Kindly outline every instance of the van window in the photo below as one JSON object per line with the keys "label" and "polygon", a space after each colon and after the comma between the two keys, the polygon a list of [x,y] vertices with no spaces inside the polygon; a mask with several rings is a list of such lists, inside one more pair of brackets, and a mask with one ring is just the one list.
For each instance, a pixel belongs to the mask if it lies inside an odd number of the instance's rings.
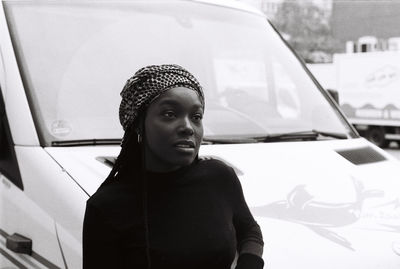
{"label": "van window", "polygon": [[181,65],[198,77],[205,90],[206,108],[204,120],[206,137],[220,137],[261,136],[276,133],[302,131],[314,129],[327,132],[352,133],[351,127],[337,110],[326,98],[307,74],[302,65],[285,45],[263,16],[228,8],[182,1],[177,1],[175,5],[166,5],[159,1],[155,3],[129,2],[69,2],[68,6],[59,1],[55,3],[43,2],[10,1],[5,4],[6,14],[25,85],[41,140],[49,147],[55,141],[94,139],[114,139],[122,137],[123,132],[118,120],[119,94],[126,80],[141,67],[151,64],[172,63]]}
{"label": "van window", "polygon": [[15,153],[14,148],[14,144],[11,135],[6,114],[3,100],[1,90],[0,93],[0,173],[4,175],[6,178],[12,182],[18,187],[23,190],[23,185]]}

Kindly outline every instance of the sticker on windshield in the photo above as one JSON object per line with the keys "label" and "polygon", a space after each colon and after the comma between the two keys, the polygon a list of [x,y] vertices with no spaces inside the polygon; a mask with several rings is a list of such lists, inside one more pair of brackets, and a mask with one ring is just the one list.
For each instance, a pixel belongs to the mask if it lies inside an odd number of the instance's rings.
{"label": "sticker on windshield", "polygon": [[54,121],[51,126],[51,133],[56,136],[66,136],[70,134],[72,129],[71,128],[67,121],[59,120],[55,121]]}

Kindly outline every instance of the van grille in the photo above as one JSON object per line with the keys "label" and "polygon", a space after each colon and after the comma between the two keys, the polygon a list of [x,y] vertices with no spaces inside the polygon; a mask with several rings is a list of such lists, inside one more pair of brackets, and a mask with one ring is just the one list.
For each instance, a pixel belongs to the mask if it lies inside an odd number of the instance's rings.
{"label": "van grille", "polygon": [[356,165],[366,164],[369,163],[373,163],[387,160],[384,156],[372,148],[370,147],[362,147],[362,148],[346,150],[340,150],[336,151],[336,152],[349,161]]}

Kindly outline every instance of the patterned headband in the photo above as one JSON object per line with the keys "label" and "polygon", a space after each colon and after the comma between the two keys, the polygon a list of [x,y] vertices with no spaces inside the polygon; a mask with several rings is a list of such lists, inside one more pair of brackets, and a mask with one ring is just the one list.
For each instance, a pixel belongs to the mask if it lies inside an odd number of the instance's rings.
{"label": "patterned headband", "polygon": [[127,131],[138,117],[140,112],[146,109],[149,104],[153,102],[156,98],[169,89],[177,87],[183,87],[188,88],[197,92],[204,108],[204,94],[201,86],[195,77],[185,69],[178,65],[153,65],[140,68],[126,83],[120,95],[122,98],[119,110],[119,114],[120,122],[124,130]]}

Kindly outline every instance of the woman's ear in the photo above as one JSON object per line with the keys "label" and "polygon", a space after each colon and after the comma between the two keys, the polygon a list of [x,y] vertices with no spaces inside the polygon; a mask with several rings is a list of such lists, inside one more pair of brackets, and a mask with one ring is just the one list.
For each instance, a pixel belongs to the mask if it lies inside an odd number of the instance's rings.
{"label": "woman's ear", "polygon": [[143,141],[144,131],[144,117],[140,117],[138,118],[137,127],[136,126],[135,131],[137,135],[137,141],[139,144]]}
{"label": "woman's ear", "polygon": [[142,141],[143,140],[142,135],[140,131],[138,131],[136,132],[137,136],[137,142],[140,144]]}

